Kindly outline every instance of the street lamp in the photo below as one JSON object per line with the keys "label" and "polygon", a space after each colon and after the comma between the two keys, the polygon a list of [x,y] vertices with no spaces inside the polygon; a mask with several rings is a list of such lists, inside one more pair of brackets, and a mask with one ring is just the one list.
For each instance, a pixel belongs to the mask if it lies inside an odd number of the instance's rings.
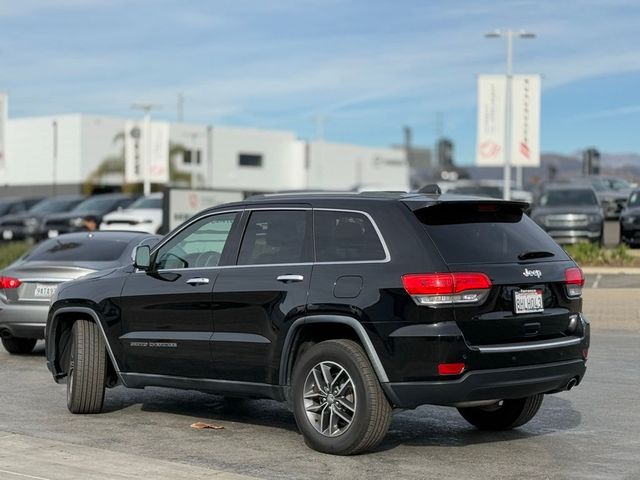
{"label": "street lamp", "polygon": [[[513,38],[531,39],[535,38],[535,34],[524,30],[516,31],[510,29],[504,30],[497,29],[485,34],[485,38],[506,38],[507,42],[507,72],[506,85],[505,108],[505,151],[503,199],[510,200],[511,196],[511,126],[512,104],[512,46]],[[521,167],[517,167],[518,184],[522,184],[522,172]]]}
{"label": "street lamp", "polygon": [[151,153],[152,144],[151,143],[151,118],[150,114],[151,110],[158,109],[161,107],[153,104],[134,104],[130,107],[135,110],[142,110],[144,114],[143,138],[145,143],[144,143],[143,170],[143,190],[145,196],[151,194],[150,181]]}

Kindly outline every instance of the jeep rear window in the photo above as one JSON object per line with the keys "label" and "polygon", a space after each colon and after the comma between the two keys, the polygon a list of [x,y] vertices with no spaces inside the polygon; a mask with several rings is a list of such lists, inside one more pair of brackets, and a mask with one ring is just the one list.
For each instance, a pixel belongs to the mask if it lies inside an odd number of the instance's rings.
{"label": "jeep rear window", "polygon": [[534,262],[565,260],[569,259],[563,249],[552,239],[516,205],[509,205],[474,203],[446,203],[417,210],[415,213],[447,264],[511,263],[520,261],[517,256],[529,252],[551,252],[553,256],[535,258]]}

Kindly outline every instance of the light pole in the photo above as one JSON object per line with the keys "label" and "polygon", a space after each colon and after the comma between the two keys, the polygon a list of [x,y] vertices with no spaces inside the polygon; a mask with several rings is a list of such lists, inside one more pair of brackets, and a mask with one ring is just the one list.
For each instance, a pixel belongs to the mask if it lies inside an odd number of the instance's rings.
{"label": "light pole", "polygon": [[[506,38],[507,42],[507,69],[506,84],[505,107],[505,143],[504,141],[505,157],[503,179],[503,198],[510,201],[511,195],[511,145],[512,89],[512,45],[514,37],[518,38],[529,39],[535,38],[535,34],[521,30],[515,31],[511,29],[503,30],[498,30],[484,34],[486,38]],[[522,172],[520,169],[517,173],[519,184],[522,182]]]}
{"label": "light pole", "polygon": [[152,104],[134,104],[130,107],[135,110],[141,110],[144,112],[143,131],[144,148],[143,163],[143,191],[145,196],[151,194],[150,182],[151,150],[152,147],[151,142],[151,118],[150,114],[151,110],[161,108],[160,106]]}

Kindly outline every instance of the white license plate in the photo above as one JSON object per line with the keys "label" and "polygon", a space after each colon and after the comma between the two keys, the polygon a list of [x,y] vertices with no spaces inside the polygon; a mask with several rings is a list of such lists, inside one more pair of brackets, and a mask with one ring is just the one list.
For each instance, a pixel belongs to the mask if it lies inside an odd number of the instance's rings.
{"label": "white license plate", "polygon": [[539,290],[522,290],[514,292],[514,310],[516,314],[544,312],[542,293]]}
{"label": "white license plate", "polygon": [[58,236],[59,234],[58,230],[49,230],[48,233],[48,238],[53,238]]}
{"label": "white license plate", "polygon": [[11,240],[13,237],[13,232],[10,230],[4,230],[2,233],[2,238],[5,240]]}
{"label": "white license plate", "polygon": [[50,298],[54,293],[57,287],[57,285],[49,285],[37,284],[35,290],[35,294],[34,292],[35,297],[44,298]]}

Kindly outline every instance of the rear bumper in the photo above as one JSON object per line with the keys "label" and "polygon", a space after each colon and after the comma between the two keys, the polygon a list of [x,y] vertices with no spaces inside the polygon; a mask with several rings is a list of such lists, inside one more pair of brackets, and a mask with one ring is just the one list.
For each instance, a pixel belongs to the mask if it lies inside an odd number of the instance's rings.
{"label": "rear bumper", "polygon": [[49,306],[48,302],[38,305],[18,305],[6,304],[0,300],[0,336],[10,336],[43,339]]}
{"label": "rear bumper", "polygon": [[574,379],[580,384],[586,370],[585,360],[572,360],[563,362],[489,370],[470,371],[457,380],[391,383],[385,384],[386,393],[394,405],[401,408],[414,408],[422,404],[451,405],[466,402],[515,398],[520,398],[541,393],[552,393],[565,390],[570,380]]}

